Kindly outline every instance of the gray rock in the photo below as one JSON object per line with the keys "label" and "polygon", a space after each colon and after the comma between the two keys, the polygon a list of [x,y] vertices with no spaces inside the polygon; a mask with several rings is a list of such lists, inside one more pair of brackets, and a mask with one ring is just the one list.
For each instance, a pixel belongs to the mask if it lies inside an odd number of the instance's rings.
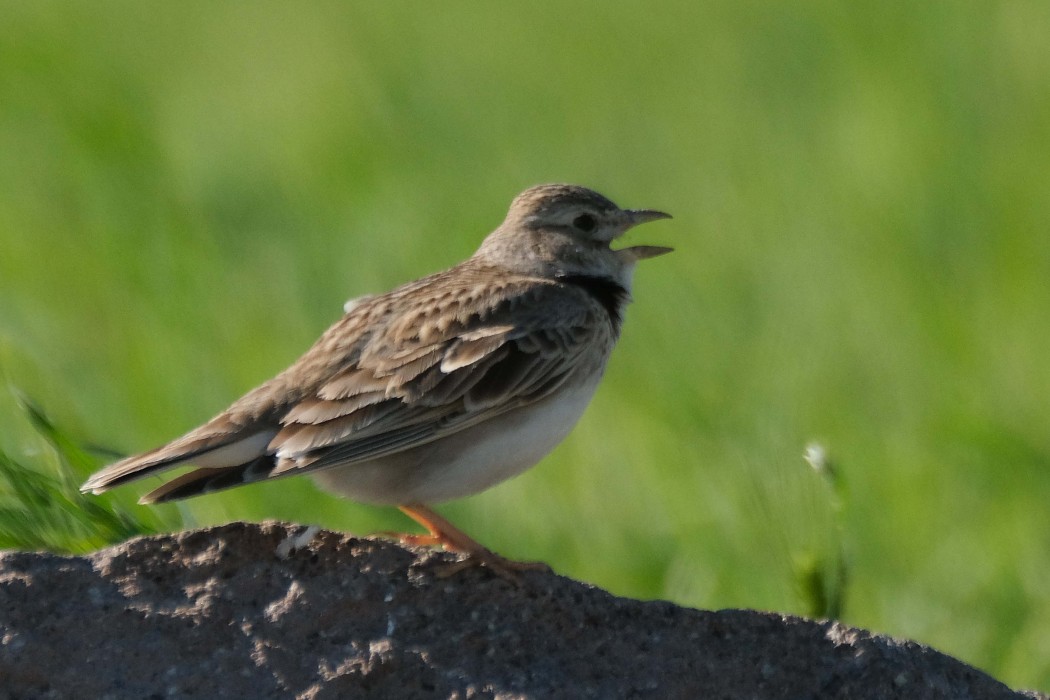
{"label": "gray rock", "polygon": [[922,645],[825,622],[747,610],[697,611],[666,603],[631,601],[550,573],[526,572],[520,588],[479,569],[440,579],[434,569],[452,555],[324,531],[285,560],[275,555],[279,543],[302,529],[278,523],[236,525],[133,540],[83,558],[20,552],[0,553],[0,698],[539,698],[1047,698],[1035,693],[1016,693],[980,671]]}

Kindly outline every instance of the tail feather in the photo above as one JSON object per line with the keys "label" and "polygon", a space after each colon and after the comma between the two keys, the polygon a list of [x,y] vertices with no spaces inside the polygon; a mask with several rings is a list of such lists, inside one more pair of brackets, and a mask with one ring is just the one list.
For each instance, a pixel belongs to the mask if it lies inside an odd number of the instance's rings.
{"label": "tail feather", "polygon": [[275,431],[267,430],[247,435],[240,433],[194,437],[193,433],[166,445],[142,454],[130,457],[108,466],[93,475],[81,486],[81,490],[98,494],[115,487],[190,462],[203,469],[218,471],[237,468],[263,455]]}
{"label": "tail feather", "polygon": [[212,448],[203,448],[198,450],[178,453],[164,458],[158,454],[166,448],[162,447],[143,454],[126,458],[110,465],[91,476],[81,487],[81,491],[99,494],[110,489],[174,467],[209,451]]}
{"label": "tail feather", "polygon": [[162,503],[214,492],[267,479],[273,473],[277,458],[273,455],[262,455],[244,464],[225,467],[195,469],[168,482],[141,497],[139,502],[143,504]]}

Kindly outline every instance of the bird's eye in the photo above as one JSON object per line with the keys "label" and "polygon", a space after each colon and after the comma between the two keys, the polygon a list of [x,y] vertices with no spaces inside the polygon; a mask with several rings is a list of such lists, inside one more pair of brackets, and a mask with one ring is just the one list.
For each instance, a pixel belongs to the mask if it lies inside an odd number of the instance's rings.
{"label": "bird's eye", "polygon": [[588,232],[592,231],[596,225],[596,220],[591,214],[582,214],[573,220],[573,226],[581,231]]}

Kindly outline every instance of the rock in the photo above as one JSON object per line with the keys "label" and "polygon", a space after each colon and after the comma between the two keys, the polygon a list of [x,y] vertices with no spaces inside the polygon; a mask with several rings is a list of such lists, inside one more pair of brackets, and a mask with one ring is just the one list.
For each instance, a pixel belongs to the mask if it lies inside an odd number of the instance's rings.
{"label": "rock", "polygon": [[434,570],[453,555],[324,531],[283,560],[275,554],[279,544],[303,529],[279,523],[237,524],[164,536],[138,538],[82,558],[23,552],[0,553],[0,697],[27,698],[848,698],[1047,698],[1035,693],[1015,693],[982,672],[924,646],[826,622],[745,610],[710,612],[682,608],[669,603],[628,600],[553,574],[527,571],[519,588],[478,568],[442,580]]}

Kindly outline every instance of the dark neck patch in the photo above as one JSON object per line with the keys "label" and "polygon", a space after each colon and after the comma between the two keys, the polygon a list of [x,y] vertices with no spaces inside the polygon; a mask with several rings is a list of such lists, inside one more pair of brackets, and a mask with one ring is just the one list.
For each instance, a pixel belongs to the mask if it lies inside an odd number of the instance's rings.
{"label": "dark neck patch", "polygon": [[615,330],[619,332],[622,322],[622,311],[629,298],[629,293],[623,286],[614,281],[604,277],[578,274],[572,275],[559,276],[557,281],[575,286],[585,291],[599,302],[608,314]]}

